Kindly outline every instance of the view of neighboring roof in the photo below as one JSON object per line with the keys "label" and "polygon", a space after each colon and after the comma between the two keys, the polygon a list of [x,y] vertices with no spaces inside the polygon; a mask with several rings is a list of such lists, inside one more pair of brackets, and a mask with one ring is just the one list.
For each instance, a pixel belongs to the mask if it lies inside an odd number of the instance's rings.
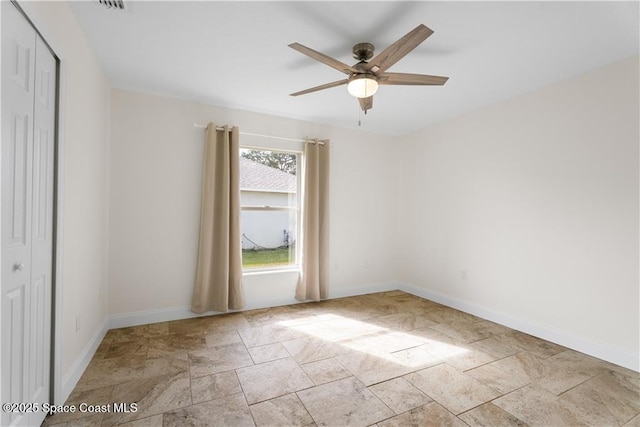
{"label": "view of neighboring roof", "polygon": [[296,176],[275,168],[270,167],[240,156],[240,190],[270,191],[289,192],[296,192],[297,180]]}

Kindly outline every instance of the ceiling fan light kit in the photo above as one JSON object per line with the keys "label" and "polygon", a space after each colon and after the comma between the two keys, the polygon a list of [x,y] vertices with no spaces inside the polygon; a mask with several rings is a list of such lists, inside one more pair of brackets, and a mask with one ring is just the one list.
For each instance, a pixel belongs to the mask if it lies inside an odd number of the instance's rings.
{"label": "ceiling fan light kit", "polygon": [[365,98],[374,95],[377,91],[379,86],[377,80],[373,74],[356,74],[350,78],[347,87],[349,94],[357,98]]}
{"label": "ceiling fan light kit", "polygon": [[379,85],[444,85],[449,77],[404,73],[389,73],[385,71],[405,56],[431,35],[433,31],[421,23],[414,29],[385,49],[374,58],[374,46],[370,43],[359,43],[353,46],[352,52],[355,59],[360,60],[357,64],[350,66],[329,56],[297,43],[293,43],[288,46],[347,75],[348,78],[314,87],[290,94],[292,96],[297,96],[347,84],[347,91],[358,100],[362,110],[366,113],[373,105],[373,96],[377,91]]}

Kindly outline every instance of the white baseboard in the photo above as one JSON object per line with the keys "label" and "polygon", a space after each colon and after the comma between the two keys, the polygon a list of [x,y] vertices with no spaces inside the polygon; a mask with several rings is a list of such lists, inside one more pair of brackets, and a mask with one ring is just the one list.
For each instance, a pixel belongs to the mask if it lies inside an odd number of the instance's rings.
{"label": "white baseboard", "polygon": [[[221,314],[221,313],[213,311],[200,314],[194,314],[189,306],[168,308],[110,315],[108,323],[108,329],[120,328],[169,321],[179,320],[198,317]],[[383,283],[366,284],[356,287],[344,288],[336,292],[330,291],[330,299],[360,295],[379,292],[389,291],[398,289],[398,284],[394,282],[387,282]],[[251,300],[246,301],[245,307],[240,311],[244,311],[263,308],[276,307],[301,303],[292,296],[290,297],[282,297],[269,299]]]}
{"label": "white baseboard", "polygon": [[640,373],[640,355],[631,353],[614,347],[594,342],[587,338],[578,336],[568,331],[533,322],[502,313],[496,312],[487,308],[421,287],[406,283],[398,283],[398,289],[403,291],[465,312],[502,325],[546,340],[609,362],[635,371]]}
{"label": "white baseboard", "polygon": [[193,313],[187,305],[183,307],[175,307],[163,309],[151,310],[129,313],[117,314],[109,316],[108,329],[114,329],[155,323],[169,321],[180,320],[190,318],[199,317],[200,315]]}
{"label": "white baseboard", "polygon": [[109,325],[106,318],[101,326],[92,337],[75,361],[69,370],[62,378],[61,391],[60,395],[55,395],[55,405],[63,405],[75,387],[94,355],[103,339],[108,329],[107,325]]}
{"label": "white baseboard", "polygon": [[[367,284],[330,291],[330,299],[396,290],[400,290],[466,312],[511,328],[555,343],[632,370],[640,372],[640,356],[578,336],[570,332],[498,312],[451,296],[435,292],[423,287],[401,282],[384,282]],[[107,330],[111,329],[218,314],[218,312],[210,312],[202,314],[194,314],[188,306],[111,315],[102,330],[98,332],[94,338],[85,349],[64,380],[64,390],[72,390],[88,363]],[[243,310],[248,310],[300,303],[291,296],[257,300],[253,301],[249,300]],[[73,384],[69,389],[66,383]]]}
{"label": "white baseboard", "polygon": [[374,283],[361,285],[361,286],[345,288],[336,291],[330,290],[330,295],[329,299],[341,298],[346,297],[369,294],[372,293],[385,292],[389,291],[398,290],[398,282],[382,282],[380,283]]}
{"label": "white baseboard", "polygon": [[[154,323],[179,320],[198,317],[222,314],[221,312],[211,311],[199,314],[192,312],[190,306],[181,306],[162,309],[142,311],[130,313],[116,314],[109,316],[108,329],[112,329],[135,326]],[[290,298],[280,298],[251,302],[246,303],[244,308],[237,311],[242,311],[295,304],[301,302],[292,297]]]}

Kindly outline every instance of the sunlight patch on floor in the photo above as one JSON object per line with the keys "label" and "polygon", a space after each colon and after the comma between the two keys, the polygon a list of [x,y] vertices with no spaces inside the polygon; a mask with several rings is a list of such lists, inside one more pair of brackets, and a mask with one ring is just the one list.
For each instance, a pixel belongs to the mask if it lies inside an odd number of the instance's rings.
{"label": "sunlight patch on floor", "polygon": [[303,333],[312,337],[337,344],[352,350],[407,367],[431,366],[462,355],[470,351],[466,348],[413,334],[409,331],[395,331],[378,325],[333,314],[319,315],[278,322],[278,325]]}

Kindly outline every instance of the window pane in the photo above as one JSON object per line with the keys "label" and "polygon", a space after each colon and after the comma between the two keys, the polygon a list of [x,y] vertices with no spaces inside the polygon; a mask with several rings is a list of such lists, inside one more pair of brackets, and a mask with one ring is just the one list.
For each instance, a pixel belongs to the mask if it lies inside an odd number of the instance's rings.
{"label": "window pane", "polygon": [[295,250],[297,223],[297,212],[285,210],[244,210],[241,214],[243,261],[243,268],[258,268],[279,267],[296,264]]}
{"label": "window pane", "polygon": [[280,206],[297,207],[297,194],[297,155],[293,153],[288,153],[258,150],[240,149],[240,177],[241,205],[246,206]]}
{"label": "window pane", "polygon": [[241,217],[243,257],[243,269],[284,267],[297,264],[295,246],[297,231],[298,202],[297,198],[298,180],[297,176],[298,154],[265,150],[240,149],[240,183],[242,212]]}

